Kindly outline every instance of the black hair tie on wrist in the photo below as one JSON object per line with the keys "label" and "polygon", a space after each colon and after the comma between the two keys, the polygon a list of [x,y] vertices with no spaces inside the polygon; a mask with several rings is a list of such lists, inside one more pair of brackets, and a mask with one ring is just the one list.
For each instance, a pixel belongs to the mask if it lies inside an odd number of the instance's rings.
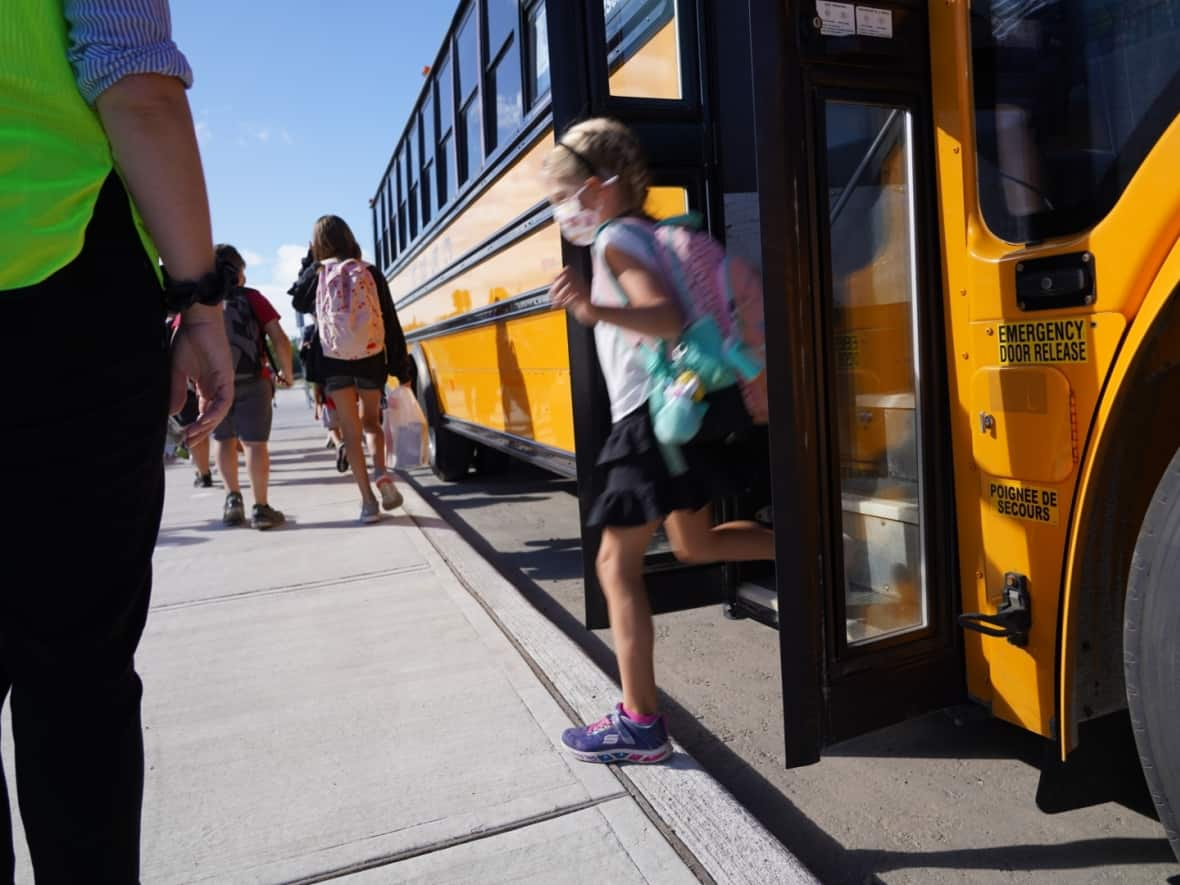
{"label": "black hair tie on wrist", "polygon": [[236,273],[231,277],[226,266],[220,266],[194,281],[173,281],[165,275],[165,290],[164,295],[166,307],[169,312],[178,313],[196,304],[215,306],[222,302],[236,280]]}

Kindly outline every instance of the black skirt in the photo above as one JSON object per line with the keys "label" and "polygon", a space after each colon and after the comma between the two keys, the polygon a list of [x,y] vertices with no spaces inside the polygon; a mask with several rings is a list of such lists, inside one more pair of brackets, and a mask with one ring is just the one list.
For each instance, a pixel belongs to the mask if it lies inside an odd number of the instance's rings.
{"label": "black skirt", "polygon": [[746,489],[750,473],[745,468],[749,461],[748,435],[752,426],[738,388],[734,386],[707,396],[709,405],[701,430],[691,443],[680,448],[688,471],[676,476],[672,475],[655,435],[648,405],[644,405],[614,424],[596,463],[603,489],[593,505],[588,520],[588,525],[626,527],[657,522],[676,510],[700,510],[716,498],[739,494]]}

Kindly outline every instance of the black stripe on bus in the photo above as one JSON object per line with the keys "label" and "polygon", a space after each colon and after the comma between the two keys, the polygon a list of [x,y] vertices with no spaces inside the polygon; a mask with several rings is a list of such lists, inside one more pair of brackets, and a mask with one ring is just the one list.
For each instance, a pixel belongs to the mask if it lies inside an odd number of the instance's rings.
{"label": "black stripe on bus", "polygon": [[447,416],[442,420],[447,429],[480,443],[512,455],[547,470],[569,478],[577,478],[576,463],[573,453],[543,444],[505,431],[497,430]]}
{"label": "black stripe on bus", "polygon": [[469,312],[462,315],[423,327],[406,333],[407,344],[479,327],[546,311],[551,308],[547,288],[541,288],[522,293],[513,297]]}

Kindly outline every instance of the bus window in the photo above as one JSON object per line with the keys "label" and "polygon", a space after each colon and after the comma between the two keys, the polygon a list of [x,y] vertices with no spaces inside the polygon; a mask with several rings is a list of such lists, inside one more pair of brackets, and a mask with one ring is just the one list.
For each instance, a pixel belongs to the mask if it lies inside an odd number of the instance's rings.
{"label": "bus window", "polygon": [[389,263],[393,264],[398,258],[398,209],[398,205],[393,195],[393,177],[392,173],[385,180],[385,199],[386,219],[389,229]]}
{"label": "bus window", "polygon": [[923,520],[916,340],[916,277],[910,115],[906,109],[829,100],[825,108],[827,185],[831,290],[828,294],[835,376],[833,417],[840,454],[840,497],[843,535],[844,617],[847,644],[856,645],[923,628],[929,621],[922,553]]}
{"label": "bus window", "polygon": [[488,44],[490,48],[488,55],[489,59],[494,59],[507,40],[513,33],[516,28],[519,4],[519,0],[487,0]]}
{"label": "bus window", "polygon": [[481,115],[479,103],[473,99],[465,109],[463,115],[464,164],[461,173],[464,181],[478,173],[481,165],[483,156],[481,130]]}
{"label": "bus window", "polygon": [[459,115],[460,129],[458,137],[458,152],[460,156],[459,183],[464,183],[478,172],[483,158],[483,141],[480,109],[478,100],[479,74],[477,34],[477,11],[474,4],[457,34],[456,64],[459,87]]}
{"label": "bus window", "polygon": [[489,0],[488,11],[489,53],[490,64],[486,86],[488,92],[489,110],[494,115],[489,130],[489,152],[507,143],[522,123],[524,104],[522,86],[520,45],[516,37],[518,0]]}
{"label": "bus window", "polygon": [[606,29],[610,93],[615,96],[679,100],[682,96],[676,0],[603,0]]}
{"label": "bus window", "polygon": [[418,182],[419,172],[416,160],[418,156],[417,133],[417,126],[412,124],[407,135],[405,143],[405,159],[407,170],[409,229],[409,233],[411,240],[418,235]]}
{"label": "bus window", "polygon": [[395,161],[397,174],[398,210],[398,234],[400,247],[403,251],[408,247],[407,227],[406,194],[404,171],[404,163],[400,152]]}
{"label": "bus window", "polygon": [[453,124],[454,116],[454,84],[452,79],[450,61],[449,57],[440,64],[435,87],[438,104],[439,122],[438,145],[436,157],[436,174],[438,193],[438,205],[440,209],[447,203],[450,197],[450,188],[457,180],[455,169],[456,156],[454,149]]}
{"label": "bus window", "polygon": [[1079,232],[1093,226],[1112,209],[1128,182],[1180,108],[1180,0],[1132,0],[1117,4],[1083,0],[1043,0],[1039,1],[975,0],[971,6],[980,206],[989,228],[1005,241],[1023,243]]}
{"label": "bus window", "polygon": [[541,2],[536,5],[529,14],[529,45],[528,74],[530,82],[530,106],[549,91],[550,87],[548,32],[547,15],[545,3]]}
{"label": "bus window", "polygon": [[421,193],[422,213],[422,221],[424,228],[433,215],[433,201],[432,174],[435,152],[434,117],[434,106],[431,98],[432,90],[424,102],[420,117],[420,127],[422,135],[422,145],[421,149],[422,161]]}

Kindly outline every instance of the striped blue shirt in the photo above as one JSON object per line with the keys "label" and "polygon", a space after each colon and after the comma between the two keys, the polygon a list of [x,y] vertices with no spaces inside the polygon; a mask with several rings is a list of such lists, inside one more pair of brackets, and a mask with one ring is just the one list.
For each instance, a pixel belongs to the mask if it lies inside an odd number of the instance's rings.
{"label": "striped blue shirt", "polygon": [[83,97],[92,105],[100,94],[124,77],[135,74],[158,74],[176,77],[187,86],[192,86],[193,73],[186,59],[171,39],[171,21],[168,0],[63,0],[64,14],[69,26],[70,40],[69,59]]}

